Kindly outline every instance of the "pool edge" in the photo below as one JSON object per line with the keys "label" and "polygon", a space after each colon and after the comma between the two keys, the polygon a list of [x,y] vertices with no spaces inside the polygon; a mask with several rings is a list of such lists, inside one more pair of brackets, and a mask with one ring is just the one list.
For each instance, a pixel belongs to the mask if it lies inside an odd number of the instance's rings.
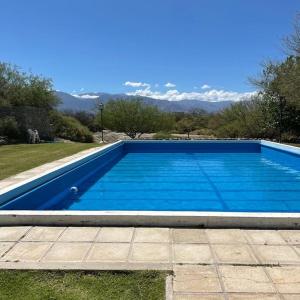
{"label": "pool edge", "polygon": [[8,226],[21,225],[64,226],[68,225],[79,226],[138,226],[161,227],[187,227],[210,228],[294,228],[292,229],[300,228],[300,213],[248,213],[244,212],[240,213],[222,212],[198,212],[142,211],[74,211],[18,211],[4,210],[0,212],[0,226]]}
{"label": "pool edge", "polygon": [[[276,213],[220,212],[201,212],[141,211],[48,211],[30,210],[26,211],[22,210],[2,210],[0,213],[0,225],[52,225],[57,226],[61,225],[88,226],[160,226],[216,228],[300,228],[300,213]],[[35,179],[40,179],[44,176],[45,181],[49,180],[49,176],[57,176],[57,172],[62,172],[66,168],[70,168],[80,164],[114,147],[130,141],[119,141],[115,143],[107,145],[91,153],[82,156],[52,169],[33,178],[25,180],[7,188],[4,192],[11,191],[26,184],[34,184]],[[263,140],[212,140],[211,142],[252,142],[300,155],[300,150],[296,147]],[[203,143],[209,140],[202,140]],[[173,141],[179,143],[183,141]],[[190,141],[193,142],[202,142],[200,141]]]}

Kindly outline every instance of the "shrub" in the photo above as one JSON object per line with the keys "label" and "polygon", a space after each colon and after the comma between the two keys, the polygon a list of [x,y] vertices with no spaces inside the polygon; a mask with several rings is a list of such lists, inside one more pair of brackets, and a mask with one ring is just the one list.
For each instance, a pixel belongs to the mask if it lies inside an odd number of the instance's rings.
{"label": "shrub", "polygon": [[89,129],[81,124],[79,121],[72,117],[63,115],[57,112],[53,113],[52,118],[54,125],[54,132],[56,136],[73,141],[80,142],[89,143],[93,142],[93,136]]}
{"label": "shrub", "polygon": [[299,142],[300,138],[293,132],[285,132],[283,133],[282,134],[282,141],[285,142],[291,143],[295,143]]}
{"label": "shrub", "polygon": [[214,136],[214,131],[212,129],[206,128],[200,128],[202,129],[198,129],[196,132],[197,135],[210,136]]}
{"label": "shrub", "polygon": [[17,139],[19,135],[19,132],[18,125],[15,118],[10,116],[8,117],[0,118],[0,136],[6,137],[9,139]]}

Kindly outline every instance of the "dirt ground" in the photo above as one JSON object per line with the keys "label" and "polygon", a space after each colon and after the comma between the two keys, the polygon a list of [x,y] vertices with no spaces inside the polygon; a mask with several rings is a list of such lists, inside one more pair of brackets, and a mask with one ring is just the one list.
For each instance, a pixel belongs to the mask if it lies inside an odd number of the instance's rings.
{"label": "dirt ground", "polygon": [[[108,143],[111,143],[120,140],[129,140],[132,138],[128,137],[125,133],[114,132],[109,130],[104,130],[104,141]],[[213,139],[215,138],[211,136],[192,134],[190,134],[190,139],[194,140],[203,139]],[[153,139],[154,134],[156,133],[146,133],[139,136],[135,139],[139,139],[146,140]],[[188,139],[187,134],[172,134],[173,138],[171,139],[179,139],[181,140]],[[101,142],[101,132],[95,132],[94,135],[95,142]]]}

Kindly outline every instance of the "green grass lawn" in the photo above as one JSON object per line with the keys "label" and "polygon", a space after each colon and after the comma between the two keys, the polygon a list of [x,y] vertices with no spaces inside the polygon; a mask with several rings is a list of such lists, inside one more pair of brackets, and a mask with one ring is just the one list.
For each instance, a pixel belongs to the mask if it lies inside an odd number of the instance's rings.
{"label": "green grass lawn", "polygon": [[45,144],[24,144],[8,145],[0,146],[0,180],[7,177],[40,165],[49,162],[71,155],[83,150],[97,146],[100,144],[88,143],[47,143]]}
{"label": "green grass lawn", "polygon": [[166,273],[153,271],[117,272],[108,271],[110,272],[56,271],[30,271],[2,270],[0,273],[0,299],[3,300],[9,299],[10,300],[20,299],[25,300],[35,300],[40,299],[45,300],[50,299],[77,300],[94,300],[98,299],[109,300],[120,299],[124,300],[131,299],[133,300],[142,299],[160,300],[165,298],[165,281]]}

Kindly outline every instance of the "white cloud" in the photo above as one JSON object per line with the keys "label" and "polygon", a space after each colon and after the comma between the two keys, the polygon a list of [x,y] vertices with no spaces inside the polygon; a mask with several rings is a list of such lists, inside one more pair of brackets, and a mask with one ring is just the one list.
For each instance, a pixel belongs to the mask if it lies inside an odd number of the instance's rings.
{"label": "white cloud", "polygon": [[151,85],[147,83],[139,82],[135,82],[127,81],[122,85],[126,86],[135,87],[150,87]]}
{"label": "white cloud", "polygon": [[169,88],[173,88],[176,87],[176,84],[174,84],[169,82],[165,84],[165,87]]}
{"label": "white cloud", "polygon": [[95,99],[100,97],[96,95],[82,94],[84,95],[73,94],[71,95],[77,98],[91,99]]}
{"label": "white cloud", "polygon": [[216,102],[229,100],[234,101],[238,101],[242,100],[247,99],[256,94],[256,92],[243,92],[243,93],[231,91],[219,90],[213,89],[208,91],[198,92],[179,92],[178,90],[174,89],[169,90],[163,93],[158,91],[153,91],[148,87],[144,89],[139,89],[133,92],[127,94],[127,95],[138,96],[150,97],[161,100],[179,101],[182,100],[195,100]]}
{"label": "white cloud", "polygon": [[206,84],[205,84],[201,86],[201,89],[209,89],[212,87],[210,85]]}
{"label": "white cloud", "polygon": [[84,88],[80,88],[80,92],[83,92],[84,90]]}

